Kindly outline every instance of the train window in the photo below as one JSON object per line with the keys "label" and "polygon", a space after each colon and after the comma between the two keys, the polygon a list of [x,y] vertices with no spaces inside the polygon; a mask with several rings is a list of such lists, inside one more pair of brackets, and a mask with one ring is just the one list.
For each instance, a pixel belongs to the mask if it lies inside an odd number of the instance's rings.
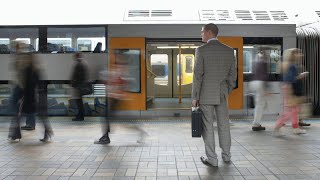
{"label": "train window", "polygon": [[155,84],[165,86],[169,85],[168,84],[168,55],[166,54],[152,54],[151,57],[151,63],[152,71],[155,75],[156,74],[155,80]]}
{"label": "train window", "polygon": [[9,53],[10,52],[9,47],[10,43],[10,39],[8,38],[1,38],[0,41],[0,54],[7,53]]}
{"label": "train window", "polygon": [[38,29],[36,28],[1,28],[0,31],[0,54],[12,53],[16,52],[16,43],[18,42],[22,43],[22,48],[21,50],[25,52],[31,52],[36,51],[34,47],[36,46],[36,38],[38,38]]}
{"label": "train window", "polygon": [[137,93],[141,92],[141,85],[140,80],[141,82],[140,73],[141,75],[140,68],[140,58],[141,54],[140,50],[134,49],[115,49],[114,54],[115,52],[115,64],[127,65],[126,66],[126,68],[127,72],[125,72],[127,81],[128,83],[126,90],[130,92]]}
{"label": "train window", "polygon": [[257,54],[263,52],[263,53],[266,57],[268,65],[268,72],[271,73],[276,74],[280,74],[281,72],[280,68],[281,64],[281,45],[265,45],[267,44],[262,45],[252,44],[248,44],[243,47],[243,65],[244,73],[251,73],[253,72],[254,64],[255,63]]}
{"label": "train window", "polygon": [[0,44],[2,44],[9,45],[10,43],[10,39],[8,38],[0,38]]}
{"label": "train window", "polygon": [[193,57],[191,56],[186,56],[186,67],[185,72],[188,73],[193,73]]}
{"label": "train window", "polygon": [[[89,51],[100,52],[104,52],[105,50],[106,45],[105,43],[105,39],[104,37],[100,37],[92,38],[88,37],[86,38],[78,38],[77,41],[77,49],[80,51]],[[98,43],[101,43],[101,47],[99,48],[97,47]]]}
{"label": "train window", "polygon": [[51,51],[65,52],[82,51],[87,52],[85,51],[90,51],[90,52],[94,51],[99,41],[102,45],[100,49],[99,47],[99,52],[104,51],[106,46],[105,41],[105,27],[82,27],[80,28],[48,28],[48,50]]}
{"label": "train window", "polygon": [[47,45],[48,51],[53,52],[63,52],[68,51],[68,48],[71,48],[72,40],[71,38],[48,38],[47,40],[48,44]]}

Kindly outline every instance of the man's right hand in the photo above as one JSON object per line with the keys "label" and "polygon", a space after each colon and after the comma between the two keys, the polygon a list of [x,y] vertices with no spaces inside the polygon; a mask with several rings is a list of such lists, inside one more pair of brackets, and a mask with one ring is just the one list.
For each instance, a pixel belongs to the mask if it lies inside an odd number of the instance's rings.
{"label": "man's right hand", "polygon": [[199,100],[194,100],[196,99],[192,100],[192,107],[198,107],[199,105]]}

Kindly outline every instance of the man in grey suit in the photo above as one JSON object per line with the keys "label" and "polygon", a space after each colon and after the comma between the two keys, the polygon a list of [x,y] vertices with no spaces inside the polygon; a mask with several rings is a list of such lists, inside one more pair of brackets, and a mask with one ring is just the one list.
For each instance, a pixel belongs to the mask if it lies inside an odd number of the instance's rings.
{"label": "man in grey suit", "polygon": [[232,91],[237,75],[235,64],[234,49],[218,41],[217,37],[219,29],[215,24],[210,23],[203,26],[201,32],[202,40],[205,44],[196,49],[196,61],[194,67],[194,71],[192,91],[192,106],[197,107],[199,106],[203,113],[203,130],[202,135],[205,145],[205,151],[208,158],[202,157],[200,158],[203,163],[214,166],[218,166],[218,162],[217,155],[215,151],[215,141],[213,128],[214,112],[217,120],[218,133],[219,137],[219,144],[222,151],[222,158],[225,162],[229,162],[231,157],[230,151],[231,143],[230,127],[228,109],[228,94]]}

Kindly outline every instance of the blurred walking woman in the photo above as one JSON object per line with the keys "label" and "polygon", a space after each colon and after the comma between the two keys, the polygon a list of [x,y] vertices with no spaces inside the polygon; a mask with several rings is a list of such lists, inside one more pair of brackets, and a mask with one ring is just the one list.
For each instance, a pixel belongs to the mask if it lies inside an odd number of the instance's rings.
{"label": "blurred walking woman", "polygon": [[303,55],[300,49],[292,48],[284,51],[283,63],[283,77],[284,83],[282,87],[284,98],[284,111],[277,119],[274,131],[274,136],[284,135],[280,132],[280,128],[286,124],[284,123],[291,118],[292,122],[293,132],[295,134],[302,134],[307,132],[299,128],[299,119],[298,115],[299,111],[299,106],[303,99],[302,94],[302,79],[307,76],[307,72],[302,73],[298,75],[298,70],[300,62],[302,59]]}
{"label": "blurred walking woman", "polygon": [[[38,102],[36,94],[36,89],[38,89],[39,82],[40,78],[40,71],[39,67],[37,67],[35,62],[34,57],[31,53],[24,53],[20,55],[22,59],[20,59],[20,68],[16,70],[21,74],[20,83],[22,87],[22,91],[21,95],[22,95],[19,100],[19,107],[18,112],[16,116],[13,120],[10,127],[9,136],[9,140],[12,140],[21,139],[20,122],[22,115],[27,116],[34,116],[37,111]],[[50,131],[50,135],[52,134],[52,130],[45,126],[46,130],[45,139],[47,134],[47,139],[49,134],[49,129]]]}

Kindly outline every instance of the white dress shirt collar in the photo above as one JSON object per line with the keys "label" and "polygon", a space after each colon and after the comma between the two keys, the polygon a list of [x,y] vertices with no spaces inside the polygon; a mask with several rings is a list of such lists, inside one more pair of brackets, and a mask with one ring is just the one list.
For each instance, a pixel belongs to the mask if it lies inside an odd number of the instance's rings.
{"label": "white dress shirt collar", "polygon": [[208,42],[215,40],[219,40],[216,38],[212,38],[208,39],[207,43],[210,43]]}

